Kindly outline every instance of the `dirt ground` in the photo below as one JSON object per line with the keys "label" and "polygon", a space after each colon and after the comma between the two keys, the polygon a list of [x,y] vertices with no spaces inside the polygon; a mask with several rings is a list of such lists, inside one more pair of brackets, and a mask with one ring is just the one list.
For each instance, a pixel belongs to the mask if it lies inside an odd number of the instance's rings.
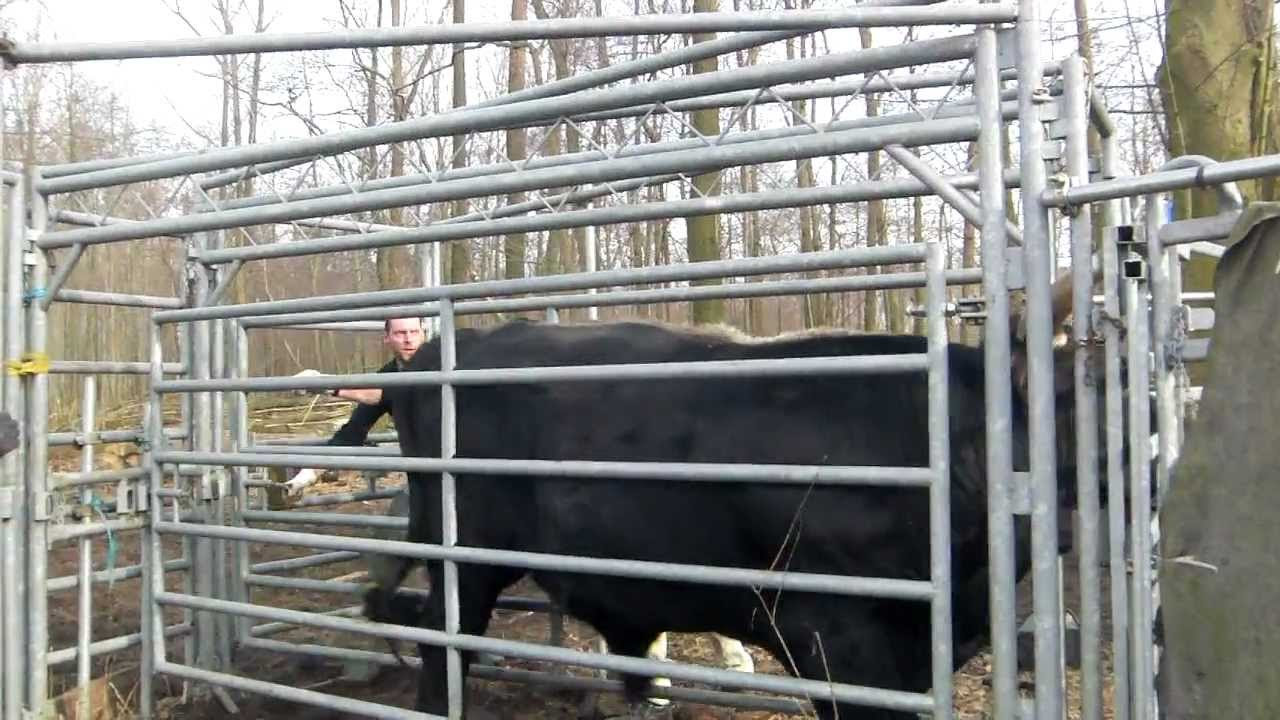
{"label": "dirt ground", "polygon": [[[241,676],[411,709],[415,690],[414,673],[398,666],[383,667],[371,678],[366,677],[369,666],[345,666],[341,661],[243,648],[237,650],[234,671]],[[516,720],[618,717],[625,712],[614,696],[588,696],[580,692],[472,679],[467,690],[472,707],[483,707],[496,717]],[[94,641],[136,632],[140,627],[138,579],[94,585],[92,635]],[[93,659],[98,706],[109,700],[115,712],[93,718],[131,717],[136,706],[139,655],[136,648]],[[157,715],[165,719],[208,720],[231,717],[218,702],[189,687],[185,698],[181,680],[156,678]],[[956,717],[965,720],[987,718],[990,658],[985,654],[973,659],[956,677]],[[335,720],[349,715],[231,691],[241,719],[290,718],[297,720]],[[358,604],[356,596],[259,587],[252,589],[252,603],[310,611],[322,611]],[[537,613],[498,610],[488,632],[491,637],[547,642],[550,633],[548,616]],[[309,628],[296,628],[271,636],[273,640],[387,652],[384,640]],[[75,646],[77,594],[74,589],[51,594],[49,604],[51,646],[56,649]],[[779,720],[804,717],[676,703],[658,716],[679,720]],[[673,634],[670,638],[669,658],[718,666],[718,651],[710,636]],[[359,560],[291,572],[290,576],[361,582]],[[49,554],[49,578],[75,574],[79,555],[78,543],[61,543]],[[307,492],[319,494],[364,488],[364,480],[355,472],[323,479]],[[566,619],[564,646],[592,650],[595,636],[588,626]],[[302,556],[316,551],[305,548],[253,545],[251,562]],[[139,533],[119,534],[116,568],[138,563]],[[74,695],[75,665],[73,661],[51,669],[52,692]],[[388,502],[381,499],[316,509],[328,512],[383,513]],[[54,470],[78,469],[78,455],[71,449],[55,448],[50,459]],[[1079,610],[1075,565],[1069,557],[1065,583],[1068,607]],[[1069,670],[1069,718],[1079,718],[1079,672]],[[781,665],[758,649],[751,648],[758,672],[782,673]],[[106,568],[106,544],[100,537],[92,543],[93,570]],[[181,557],[181,538],[165,537],[165,560]],[[169,657],[181,662],[186,644],[180,637],[167,641]],[[507,593],[525,596],[542,596],[527,580]],[[548,670],[539,664],[507,658],[505,667]],[[181,609],[165,608],[166,625],[185,621]],[[1029,612],[1029,586],[1019,589],[1020,615]],[[168,574],[166,588],[182,591],[181,573]],[[100,454],[99,467],[118,465],[108,451]],[[332,528],[336,534],[368,535],[364,529]],[[1110,674],[1110,642],[1104,644],[1104,670]],[[307,531],[299,525],[258,525],[282,530]],[[1104,688],[1107,717],[1111,717],[1111,684]],[[1029,693],[1030,676],[1022,674],[1024,693]],[[585,675],[589,670],[574,668],[566,672]],[[416,649],[404,645],[400,650],[410,656]]]}

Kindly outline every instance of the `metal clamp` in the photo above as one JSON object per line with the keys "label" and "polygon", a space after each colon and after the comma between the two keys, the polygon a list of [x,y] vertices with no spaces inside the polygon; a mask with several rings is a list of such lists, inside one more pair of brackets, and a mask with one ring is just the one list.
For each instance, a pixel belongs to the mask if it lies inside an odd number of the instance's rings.
{"label": "metal clamp", "polygon": [[47,492],[34,493],[34,501],[31,507],[31,517],[33,521],[45,522],[49,521],[54,515],[54,505],[55,499],[54,494]]}
{"label": "metal clamp", "polygon": [[957,310],[956,315],[963,323],[971,325],[980,325],[984,323],[987,317],[986,302],[985,298],[980,296],[958,297],[955,302]]}
{"label": "metal clamp", "polygon": [[[920,305],[912,303],[908,306],[904,312],[908,316],[916,318],[923,318],[927,317],[928,309],[926,305]],[[944,316],[948,317],[952,317],[957,315],[959,311],[958,305],[952,302],[942,303],[942,311]]]}
{"label": "metal clamp", "polygon": [[116,514],[122,516],[134,514],[138,511],[138,506],[139,498],[142,494],[140,484],[135,481],[123,480],[117,485],[116,498]]}
{"label": "metal clamp", "polygon": [[0,488],[0,519],[8,520],[13,518],[16,506],[14,499],[15,491],[12,487]]}

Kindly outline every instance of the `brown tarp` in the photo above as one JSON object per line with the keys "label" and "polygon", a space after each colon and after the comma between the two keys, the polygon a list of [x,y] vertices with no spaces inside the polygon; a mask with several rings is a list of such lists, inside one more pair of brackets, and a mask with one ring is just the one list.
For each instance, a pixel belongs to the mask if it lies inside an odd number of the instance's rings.
{"label": "brown tarp", "polygon": [[1234,229],[1215,276],[1215,321],[1207,373],[1197,419],[1188,423],[1186,441],[1160,515],[1162,538],[1160,574],[1164,648],[1159,675],[1162,715],[1170,720],[1225,718],[1256,720],[1280,718],[1280,432],[1280,241],[1280,203],[1251,203]]}

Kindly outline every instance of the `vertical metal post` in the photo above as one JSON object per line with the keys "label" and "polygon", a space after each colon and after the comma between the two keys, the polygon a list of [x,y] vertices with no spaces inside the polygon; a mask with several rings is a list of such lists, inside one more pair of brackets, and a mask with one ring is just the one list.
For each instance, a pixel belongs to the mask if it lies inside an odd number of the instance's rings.
{"label": "vertical metal post", "polygon": [[[1150,343],[1148,294],[1150,286],[1144,279],[1129,282],[1129,308],[1127,324],[1128,354],[1128,376],[1130,503],[1132,542],[1131,610],[1132,716],[1135,720],[1153,720],[1151,709],[1153,686],[1153,650],[1151,606],[1152,598],[1151,498],[1150,395],[1149,359]],[[1148,206],[1146,222],[1148,235],[1154,235],[1158,230],[1159,220],[1155,206]]]}
{"label": "vertical metal post", "polygon": [[1156,466],[1156,497],[1162,497],[1167,488],[1169,474],[1179,452],[1177,438],[1176,379],[1170,367],[1168,351],[1170,330],[1172,325],[1174,297],[1170,293],[1172,270],[1177,268],[1176,248],[1165,249],[1158,234],[1162,213],[1161,194],[1150,194],[1146,199],[1148,210],[1147,259],[1151,298],[1151,347],[1155,377],[1157,416],[1157,429],[1159,441],[1159,461]]}
{"label": "vertical metal post", "polygon": [[[0,489],[8,493],[13,509],[9,519],[0,518],[0,530],[4,535],[3,552],[0,557],[0,593],[3,597],[4,617],[17,620],[4,623],[2,660],[4,696],[3,720],[19,720],[24,706],[27,670],[24,653],[26,624],[20,620],[26,617],[26,582],[25,571],[26,523],[25,438],[29,431],[25,422],[25,401],[19,376],[4,373],[4,408],[17,423],[22,436],[17,448],[6,456],[0,465]],[[4,253],[5,287],[3,311],[6,328],[3,351],[7,359],[21,356],[25,335],[22,321],[23,269],[26,223],[26,183],[20,179],[8,187],[8,214],[2,227],[6,237]]]}
{"label": "vertical metal post", "polygon": [[[233,601],[250,602],[249,589],[246,579],[250,566],[249,543],[237,542],[232,545],[235,551],[231,588]],[[232,377],[243,378],[249,376],[249,349],[247,332],[238,320],[227,320],[234,340],[233,348]],[[234,405],[233,450],[239,453],[250,444],[248,416],[248,392],[239,391],[234,394]],[[232,525],[239,527],[244,527],[243,511],[248,508],[248,467],[238,466],[233,471],[234,502],[232,506]],[[242,642],[249,637],[250,619],[237,616],[235,620],[235,630],[237,642]]]}
{"label": "vertical metal post", "polygon": [[[181,581],[183,594],[193,594],[194,578],[199,570],[199,559],[196,552],[196,538],[183,535],[179,540],[181,558],[186,564],[186,570],[182,571]],[[186,369],[185,378],[194,378],[193,323],[179,323],[173,327],[180,361]],[[185,446],[191,449],[196,447],[196,434],[194,428],[193,395],[189,393],[180,393],[178,399],[179,404],[180,424],[185,434]],[[175,263],[176,283],[181,295],[186,288],[185,299],[189,306],[192,301],[190,291],[189,263]],[[189,632],[183,640],[183,665],[194,666],[198,639],[196,632]],[[192,480],[174,472],[174,489],[190,490]],[[192,609],[183,607],[182,612],[182,622],[189,627],[195,628],[195,614]],[[181,500],[176,497],[172,499],[174,520],[179,521]],[[188,699],[191,682],[183,678],[181,696],[184,702]],[[162,405],[157,405],[155,410],[159,411]],[[195,496],[188,491],[188,498]],[[159,482],[163,484],[163,473]]]}
{"label": "vertical metal post", "polygon": [[[214,576],[216,568],[212,538],[200,537],[196,539],[193,566],[195,594],[206,598],[214,596]],[[217,669],[217,622],[209,611],[196,611],[196,662],[199,667],[211,670]],[[196,392],[192,399],[193,433],[193,449],[198,452],[211,450],[213,446],[212,392]],[[191,376],[197,380],[210,379],[211,333],[211,321],[202,320],[193,323]],[[195,513],[202,522],[212,525],[214,509],[212,500],[215,489],[209,466],[202,466],[192,497]],[[187,262],[189,274],[191,305],[197,307],[205,305],[210,288],[208,268],[190,255]],[[208,239],[206,233],[197,233],[190,239],[190,247],[197,251],[206,249]],[[210,690],[206,685],[196,685],[196,693],[198,697]]]}
{"label": "vertical metal post", "polygon": [[[549,644],[559,646],[563,644],[564,636],[564,616],[559,606],[553,606],[549,614]],[[555,324],[559,323],[559,316],[558,312],[555,308],[549,307],[545,309],[545,322],[549,324]]]}
{"label": "vertical metal post", "polygon": [[929,460],[933,478],[930,488],[931,577],[934,593],[931,603],[933,693],[935,701],[933,719],[950,720],[953,713],[953,665],[950,503],[951,486],[948,399],[948,355],[947,320],[943,308],[947,299],[944,252],[941,243],[931,242],[926,245],[926,267],[927,339],[929,415]]}
{"label": "vertical metal post", "polygon": [[[425,288],[437,287],[442,284],[441,243],[425,243],[417,246],[418,251],[419,275],[421,285]],[[425,319],[424,325],[427,339],[435,337],[439,332],[439,319],[433,316]]]}
{"label": "vertical metal post", "polygon": [[[1173,367],[1176,404],[1174,434],[1174,440],[1179,454],[1185,438],[1186,402],[1191,381],[1180,359],[1174,369]],[[1181,258],[1176,247],[1168,250],[1169,256],[1168,295],[1171,311],[1181,313],[1185,312],[1182,300],[1182,273]],[[1183,320],[1188,319],[1183,314]]]}
{"label": "vertical metal post", "polygon": [[[1102,715],[1101,622],[1101,584],[1099,554],[1100,510],[1097,458],[1097,396],[1088,373],[1089,360],[1093,350],[1092,212],[1089,204],[1073,208],[1070,223],[1073,288],[1073,317],[1076,457],[1080,527],[1080,555],[1082,711],[1082,720],[1100,720]],[[1064,113],[1066,121],[1066,169],[1072,183],[1088,183],[1089,163],[1087,141],[1088,123],[1087,90],[1083,58],[1074,54],[1062,62],[1064,86]]]}
{"label": "vertical metal post", "polygon": [[[17,483],[16,475],[9,474],[13,466],[6,462],[0,468],[0,620],[18,616],[17,609],[10,606],[10,589],[16,582],[15,565],[8,560],[16,538],[12,530],[15,505],[14,487]],[[0,284],[5,291],[5,303],[9,301],[8,290],[11,282],[8,271],[9,245],[20,242],[18,238],[9,234],[5,215],[11,196],[6,192],[0,199]],[[9,627],[18,623],[0,622],[0,678],[6,677],[18,669],[11,666],[7,649],[12,641],[11,636],[13,632]],[[7,683],[0,679],[0,716],[5,720],[10,717],[8,708],[18,702]],[[17,329],[9,323],[8,312],[4,312],[0,319],[0,354],[7,350],[9,334]],[[5,63],[0,62],[0,119],[5,118]],[[0,411],[8,408],[9,384],[0,380]],[[0,121],[0,167],[3,167],[5,141],[3,123]],[[0,182],[0,193],[5,190]],[[21,424],[18,430],[21,438]]]}
{"label": "vertical metal post", "polygon": [[[585,229],[586,244],[584,263],[584,270],[587,272],[595,272],[597,269],[597,245],[596,230],[595,226],[587,226]],[[596,306],[591,306],[587,308],[588,319],[595,321],[599,319],[599,308]],[[594,295],[597,291],[597,288],[590,288],[587,292]]]}
{"label": "vertical metal post", "polygon": [[[3,274],[0,278],[0,288],[8,289],[10,280],[7,270],[9,242],[18,242],[17,238],[4,234],[0,243],[4,256],[0,258],[0,270]],[[0,318],[0,352],[7,348],[7,336],[17,328],[9,323],[8,313],[4,313]],[[6,215],[10,208],[9,202],[11,196],[5,193],[4,197],[0,197],[0,233],[6,232],[9,225],[5,223]],[[5,117],[5,104],[4,81],[7,68],[4,63],[0,63],[0,118]],[[9,390],[7,383],[0,383],[0,408],[5,408]],[[4,163],[4,128],[0,123],[0,168]],[[5,706],[7,694],[4,688],[0,685],[0,713]],[[0,534],[0,551],[5,547],[4,537]],[[0,670],[7,670],[4,660],[0,657]],[[4,629],[0,626],[0,643],[3,643]],[[3,599],[0,598],[0,612],[4,607]],[[4,184],[0,182],[0,191],[4,191]],[[0,484],[6,481],[0,478]]]}
{"label": "vertical metal post", "polygon": [[149,335],[150,363],[149,407],[146,416],[146,464],[150,469],[150,477],[147,486],[147,505],[148,523],[143,527],[141,535],[141,549],[143,572],[140,613],[142,630],[140,684],[139,689],[139,715],[146,720],[153,716],[154,702],[152,681],[157,665],[165,661],[164,621],[160,606],[155,601],[156,595],[164,591],[164,580],[161,538],[152,528],[157,520],[163,520],[163,505],[158,492],[163,484],[163,468],[154,459],[154,452],[165,447],[162,396],[154,388],[162,379],[163,349],[159,326],[151,323]]}
{"label": "vertical metal post", "polygon": [[[86,718],[91,717],[91,660],[89,649],[92,639],[92,543],[89,535],[79,541],[77,655],[78,717]],[[87,440],[94,431],[96,403],[96,384],[94,375],[85,375],[83,379],[81,413],[81,431]],[[85,486],[80,493],[84,523],[89,524],[95,521],[93,486]],[[93,471],[94,445],[88,441],[81,447],[81,471],[87,473]]]}
{"label": "vertical metal post", "polygon": [[[228,599],[228,581],[227,540],[215,538],[211,543],[213,555],[213,595],[220,599]],[[225,320],[214,320],[211,329],[211,377],[221,379],[226,377],[226,353]],[[220,614],[215,617],[216,654],[220,669],[228,669],[231,655],[232,617],[227,614]],[[220,525],[225,523],[231,468],[221,467],[215,477],[215,496],[211,509],[214,523]],[[212,451],[223,452],[225,427],[224,392],[219,391],[212,394]],[[225,275],[229,266],[217,266],[209,273],[206,297]],[[212,235],[213,248],[222,248],[225,233],[219,232]]]}
{"label": "vertical metal post", "polygon": [[988,521],[990,564],[991,632],[993,651],[993,720],[1014,720],[1018,704],[1017,683],[1015,541],[1011,500],[1012,486],[1012,401],[1009,305],[1006,277],[1006,218],[1004,199],[999,73],[995,30],[991,25],[977,28],[977,52],[975,66],[975,94],[979,118],[978,165],[982,219],[981,242],[984,299],[986,311],[983,345],[985,369],[986,456],[988,479]]}
{"label": "vertical metal post", "polygon": [[[28,710],[38,716],[43,713],[48,697],[48,668],[46,658],[48,649],[47,536],[50,505],[47,484],[48,373],[38,371],[26,378],[26,466],[28,518],[27,551],[28,604],[26,621],[28,630]],[[45,357],[47,352],[47,314],[39,300],[43,295],[48,278],[47,259],[43,251],[33,249],[27,296],[27,354],[36,359]],[[33,190],[31,197],[32,233],[37,237],[47,229],[48,209],[45,197]],[[40,168],[30,168],[29,188],[38,187]]]}
{"label": "vertical metal post", "polygon": [[1045,136],[1038,110],[1040,103],[1049,99],[1043,81],[1037,0],[1021,0],[1018,27],[1018,95],[1021,189],[1026,287],[1027,336],[1025,340],[1028,365],[1031,493],[1033,611],[1035,619],[1035,711],[1037,720],[1060,720],[1063,714],[1064,677],[1060,665],[1062,608],[1057,591],[1057,551],[1058,543],[1053,334],[1051,307],[1051,252],[1047,211],[1041,200],[1047,183],[1043,153]]}
{"label": "vertical metal post", "polygon": [[[1104,338],[1106,443],[1109,568],[1112,631],[1113,705],[1116,720],[1128,720],[1129,701],[1128,604],[1127,599],[1125,491],[1124,464],[1124,435],[1125,431],[1121,368],[1121,335],[1119,326],[1122,321],[1120,302],[1119,250],[1112,238],[1106,238],[1102,248],[1105,320],[1101,327]],[[1115,137],[1104,138],[1104,174],[1114,175],[1117,152]],[[1106,215],[1105,225],[1115,227],[1123,221],[1123,203],[1117,199],[1102,206]]]}
{"label": "vertical metal post", "polygon": [[[454,473],[444,472],[441,477],[442,527],[442,546],[451,547],[457,544],[458,532],[456,482]],[[441,458],[447,460],[455,457],[457,448],[455,387],[451,384],[441,384]],[[454,307],[451,299],[442,299],[439,304],[441,371],[448,372],[454,370],[456,362],[456,341]],[[464,693],[460,653],[455,647],[449,647],[446,652],[447,672],[448,716],[450,720],[461,720]],[[460,626],[460,616],[457,563],[446,559],[444,563],[445,621],[445,632],[450,635],[458,634]]]}

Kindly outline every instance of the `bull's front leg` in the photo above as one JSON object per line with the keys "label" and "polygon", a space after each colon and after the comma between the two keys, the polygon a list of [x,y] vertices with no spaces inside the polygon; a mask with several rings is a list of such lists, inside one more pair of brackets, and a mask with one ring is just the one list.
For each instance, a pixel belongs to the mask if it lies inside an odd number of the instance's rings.
{"label": "bull's front leg", "polygon": [[[415,710],[447,717],[449,712],[447,669],[447,648],[438,645],[418,644],[421,664]],[[436,591],[443,586],[441,574],[432,569],[431,576],[432,591],[428,600],[422,626],[431,629],[444,630],[444,593]],[[465,679],[466,658],[464,657],[463,675]]]}

